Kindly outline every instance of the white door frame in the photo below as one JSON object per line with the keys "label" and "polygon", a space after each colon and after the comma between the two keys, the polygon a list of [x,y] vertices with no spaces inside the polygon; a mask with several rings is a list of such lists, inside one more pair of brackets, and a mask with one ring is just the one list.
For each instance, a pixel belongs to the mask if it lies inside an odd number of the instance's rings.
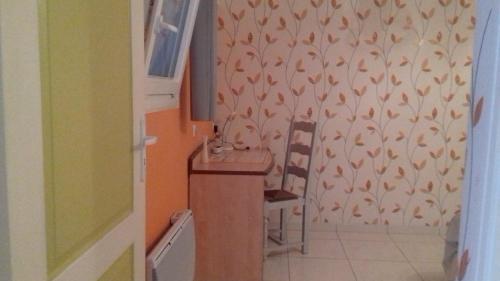
{"label": "white door frame", "polygon": [[[8,234],[10,238],[10,268],[12,280],[40,280],[41,276],[46,276],[46,260],[44,204],[42,126],[40,67],[38,29],[38,6],[36,0],[1,0],[0,5],[0,45],[2,56],[1,66],[3,109],[2,108],[5,152],[4,158],[6,166],[5,175],[5,187],[8,212]],[[22,80],[15,77],[23,77]]]}
{"label": "white door frame", "polygon": [[[0,276],[2,276],[9,280],[11,279],[10,266],[10,253],[8,229],[8,213],[6,185],[6,178],[5,149],[4,125],[3,108],[3,96],[1,70],[0,68]],[[1,47],[0,49],[0,63],[2,60]],[[0,29],[0,41],[1,39],[1,27]]]}
{"label": "white door frame", "polygon": [[[47,274],[43,161],[42,128],[42,103],[41,96],[38,4],[38,0],[0,0],[0,54],[2,54],[0,66],[1,91],[0,108],[0,167],[5,167],[5,174],[0,173],[0,211],[8,217],[0,217],[1,261],[5,259],[10,260],[10,266],[0,268],[0,276],[11,275],[7,280],[17,281],[32,280],[45,281]],[[145,184],[140,182],[139,170],[142,162],[139,158],[140,152],[136,151],[134,157],[134,214],[126,219],[88,250],[80,257],[78,266],[71,265],[54,280],[97,280],[123,252],[104,252],[97,247],[103,244],[129,245],[134,241],[141,241],[134,244],[135,261],[134,280],[145,280]],[[130,0],[131,4],[134,123],[134,144],[141,144],[139,123],[144,113],[143,93],[144,51],[143,35],[144,30],[143,7],[142,1]],[[111,235],[117,231],[123,233],[126,228],[129,232],[128,237],[117,239]]]}

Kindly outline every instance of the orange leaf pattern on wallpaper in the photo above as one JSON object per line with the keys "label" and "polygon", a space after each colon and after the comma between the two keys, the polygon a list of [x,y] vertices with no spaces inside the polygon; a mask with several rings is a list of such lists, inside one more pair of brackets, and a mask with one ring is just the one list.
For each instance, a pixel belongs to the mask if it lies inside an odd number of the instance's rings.
{"label": "orange leaf pattern on wallpaper", "polygon": [[[218,30],[218,93],[217,120],[221,121],[234,112],[238,113],[228,130],[229,137],[239,144],[257,147],[269,145],[278,163],[266,182],[267,188],[278,188],[282,174],[288,124],[291,117],[318,122],[318,129],[310,187],[313,204],[314,221],[324,223],[414,225],[443,226],[460,207],[459,190],[463,175],[467,114],[470,101],[469,84],[474,22],[472,0],[221,0],[219,7]],[[304,188],[293,183],[289,189]]]}
{"label": "orange leaf pattern on wallpaper", "polygon": [[462,281],[463,280],[464,280],[465,275],[467,272],[468,267],[470,263],[469,250],[465,250],[461,257],[459,262],[458,273],[458,280]]}
{"label": "orange leaf pattern on wallpaper", "polygon": [[478,124],[481,119],[484,103],[484,97],[481,97],[475,106],[475,108],[473,112],[473,127],[474,127]]}

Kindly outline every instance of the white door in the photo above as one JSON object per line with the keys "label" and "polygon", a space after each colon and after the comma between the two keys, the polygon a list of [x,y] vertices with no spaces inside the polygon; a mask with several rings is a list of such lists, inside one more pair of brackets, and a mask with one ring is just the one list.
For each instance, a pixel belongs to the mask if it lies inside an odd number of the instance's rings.
{"label": "white door", "polygon": [[145,189],[141,177],[143,142],[140,123],[144,115],[142,94],[144,69],[143,4],[140,0],[0,0],[0,7],[0,114],[0,168],[0,200],[2,215],[0,219],[1,280],[26,281],[64,280],[72,281],[89,280],[144,280]]}
{"label": "white door", "polygon": [[464,183],[461,224],[460,249],[458,255],[460,260],[459,281],[493,281],[500,280],[500,134],[500,23],[500,2],[496,0],[478,0],[476,4],[477,23],[475,37],[473,82],[472,89],[472,99],[473,103],[471,107],[469,133],[466,177]]}

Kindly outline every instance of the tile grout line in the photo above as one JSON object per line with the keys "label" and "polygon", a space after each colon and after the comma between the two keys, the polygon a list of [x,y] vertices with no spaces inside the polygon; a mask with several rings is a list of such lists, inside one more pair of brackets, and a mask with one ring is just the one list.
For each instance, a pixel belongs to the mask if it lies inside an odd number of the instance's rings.
{"label": "tile grout line", "polygon": [[340,243],[344,254],[348,263],[355,280],[356,281],[358,281],[358,276],[357,276],[353,266],[349,257],[347,254],[347,252],[343,243],[343,241],[339,235],[338,232],[338,230],[334,231],[339,239],[339,243]]}
{"label": "tile grout line", "polygon": [[401,253],[405,258],[407,262],[407,264],[416,272],[419,277],[421,281],[425,281],[425,280],[421,274],[415,267],[409,259],[404,252],[400,247],[394,240],[391,235],[388,235],[390,240],[396,247]]}
{"label": "tile grout line", "polygon": [[341,258],[323,257],[319,257],[301,256],[290,256],[290,259],[297,259],[314,260],[322,260],[339,261],[343,261],[347,259],[348,258]]}

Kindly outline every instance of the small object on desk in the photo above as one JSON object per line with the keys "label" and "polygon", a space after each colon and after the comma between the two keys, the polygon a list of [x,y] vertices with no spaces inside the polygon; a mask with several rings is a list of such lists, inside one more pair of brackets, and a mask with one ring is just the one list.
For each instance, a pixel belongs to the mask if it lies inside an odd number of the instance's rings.
{"label": "small object on desk", "polygon": [[216,145],[218,146],[215,146],[211,148],[211,152],[214,154],[219,154],[223,152],[224,150],[222,146]]}
{"label": "small object on desk", "polygon": [[222,145],[222,149],[225,151],[230,151],[234,150],[234,149],[233,145],[229,143],[226,143]]}
{"label": "small object on desk", "polygon": [[241,151],[250,150],[250,147],[248,146],[244,147],[234,147],[234,150]]}
{"label": "small object on desk", "polygon": [[214,154],[219,154],[225,151],[230,151],[234,150],[234,148],[231,144],[227,144],[225,145],[217,145],[211,148],[211,152]]}
{"label": "small object on desk", "polygon": [[225,151],[231,151],[235,149],[235,148],[232,143],[226,142],[226,140],[225,131],[228,124],[235,118],[236,114],[236,112],[232,112],[226,119],[221,132],[219,132],[219,128],[216,124],[214,127],[214,133],[216,137],[216,141],[219,145],[216,145],[211,148],[211,152],[214,154],[219,154]]}
{"label": "small object on desk", "polygon": [[220,152],[222,153],[216,154],[212,153],[210,156],[210,162],[214,163],[217,162],[221,162],[223,161],[225,157],[224,153]]}

